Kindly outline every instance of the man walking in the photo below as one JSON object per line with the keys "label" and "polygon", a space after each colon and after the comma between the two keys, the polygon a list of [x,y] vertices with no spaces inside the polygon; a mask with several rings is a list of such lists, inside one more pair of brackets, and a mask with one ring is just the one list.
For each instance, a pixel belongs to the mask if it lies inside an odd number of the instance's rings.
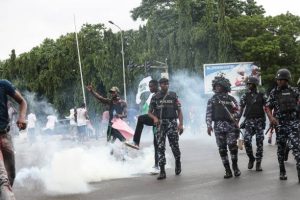
{"label": "man walking", "polygon": [[[225,173],[224,177],[225,179],[233,177],[228,158],[227,151],[227,145],[231,154],[232,166],[235,176],[240,176],[241,173],[238,167],[238,151],[237,140],[239,136],[239,131],[235,120],[238,116],[238,105],[236,99],[228,94],[231,90],[231,85],[228,79],[227,79],[222,75],[216,76],[212,83],[213,90],[215,93],[212,98],[209,99],[207,105],[206,118],[207,132],[210,137],[213,130],[214,130],[217,144],[219,149],[219,153],[225,169]],[[214,122],[214,128],[212,126],[212,122]]]}
{"label": "man walking", "polygon": [[[149,110],[148,115],[152,118],[153,122],[157,128],[157,133],[156,133],[158,145],[158,161],[160,169],[160,173],[157,179],[160,180],[166,178],[165,166],[166,162],[165,153],[165,146],[166,138],[167,136],[175,159],[175,174],[178,175],[181,173],[181,162],[180,158],[181,154],[179,146],[179,134],[182,134],[183,130],[183,117],[180,103],[177,96],[175,92],[168,91],[169,87],[169,81],[165,78],[160,78],[159,82],[161,90],[152,97]],[[177,126],[177,119],[179,119],[179,123]]]}
{"label": "man walking", "polygon": [[[276,77],[277,87],[272,90],[267,101],[266,108],[266,112],[270,121],[271,125],[275,126],[276,133],[277,149],[277,153],[279,165],[280,172],[279,176],[280,180],[287,180],[286,170],[284,162],[285,156],[285,151],[288,139],[289,141],[290,139],[289,146],[293,153],[295,157],[299,183],[300,183],[300,151],[299,128],[299,121],[297,118],[297,112],[299,112],[300,95],[297,89],[290,86],[289,83],[291,79],[291,74],[289,70],[285,69],[281,69],[277,71]],[[274,111],[272,116],[272,110]]]}
{"label": "man walking", "polygon": [[[241,110],[240,111],[240,117],[244,113],[245,120],[243,121],[244,127],[240,127],[245,129],[244,139],[245,149],[247,154],[249,158],[248,169],[252,169],[254,165],[255,159],[256,159],[256,167],[256,171],[262,171],[261,164],[262,159],[263,155],[263,144],[264,138],[265,120],[266,120],[265,116],[264,107],[266,104],[266,98],[264,94],[258,91],[257,87],[259,83],[259,79],[253,76],[249,76],[246,82],[248,90],[246,93],[241,96],[240,103]],[[254,157],[253,153],[252,144],[252,138],[255,134],[256,138],[256,144],[257,148],[256,153],[256,158]]]}

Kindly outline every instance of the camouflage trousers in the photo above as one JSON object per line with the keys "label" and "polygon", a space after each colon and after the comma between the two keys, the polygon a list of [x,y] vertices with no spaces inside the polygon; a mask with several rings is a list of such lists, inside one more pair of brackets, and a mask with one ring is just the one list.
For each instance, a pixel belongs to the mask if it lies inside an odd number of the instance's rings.
{"label": "camouflage trousers", "polygon": [[[289,145],[289,149],[292,150],[293,154],[295,158],[297,167],[300,168],[300,148],[299,127],[299,121],[297,120],[288,120],[284,121],[279,121],[279,125],[277,126],[276,127],[276,138],[278,149],[277,147],[277,152],[278,160],[279,164],[284,164],[284,158],[286,146],[287,144]],[[287,143],[287,140],[289,140],[289,143]]]}
{"label": "camouflage trousers", "polygon": [[256,159],[257,161],[261,161],[263,156],[263,147],[264,135],[265,123],[265,119],[263,118],[256,118],[252,119],[247,119],[245,122],[245,130],[244,139],[245,149],[247,154],[249,158],[254,158],[253,153],[252,142],[252,138],[255,134],[256,140],[256,147],[257,145],[256,154]]}
{"label": "camouflage trousers", "polygon": [[165,145],[166,141],[166,137],[168,137],[169,143],[174,156],[175,160],[180,160],[181,152],[180,153],[179,142],[179,136],[177,132],[177,120],[175,119],[164,119],[157,130],[157,135],[156,133],[158,148],[158,160],[159,166],[162,166],[166,164],[165,151],[166,150]]}
{"label": "camouflage trousers", "polygon": [[12,186],[14,181],[15,175],[15,160],[13,147],[11,135],[7,133],[5,134],[1,134],[0,137],[0,199],[3,200],[15,200],[14,195],[12,191]]}
{"label": "camouflage trousers", "polygon": [[214,129],[216,140],[217,145],[219,149],[219,152],[223,165],[228,165],[229,161],[227,151],[227,145],[230,152],[232,162],[237,162],[238,158],[238,151],[237,140],[239,136],[239,133],[233,124],[229,122],[225,121],[216,121],[214,124]]}

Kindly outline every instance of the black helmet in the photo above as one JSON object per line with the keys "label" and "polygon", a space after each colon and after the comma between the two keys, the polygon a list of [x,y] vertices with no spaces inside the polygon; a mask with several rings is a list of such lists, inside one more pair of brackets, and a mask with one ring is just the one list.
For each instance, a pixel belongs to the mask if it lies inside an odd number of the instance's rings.
{"label": "black helmet", "polygon": [[276,80],[285,80],[290,81],[291,79],[291,74],[289,70],[287,69],[279,69],[276,74]]}
{"label": "black helmet", "polygon": [[247,79],[246,83],[249,84],[255,84],[257,86],[259,83],[259,79],[257,77],[253,76],[249,76]]}
{"label": "black helmet", "polygon": [[215,86],[218,85],[219,85],[223,87],[225,92],[230,92],[231,90],[231,85],[229,80],[223,76],[223,74],[216,76],[212,82],[213,91],[215,91]]}

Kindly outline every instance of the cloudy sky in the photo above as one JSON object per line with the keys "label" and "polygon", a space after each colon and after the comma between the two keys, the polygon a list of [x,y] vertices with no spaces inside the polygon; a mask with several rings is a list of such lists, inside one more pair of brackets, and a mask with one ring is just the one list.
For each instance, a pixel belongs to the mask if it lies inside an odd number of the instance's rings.
{"label": "cloudy sky", "polygon": [[[33,47],[39,45],[46,37],[54,39],[68,32],[74,32],[73,16],[76,15],[76,23],[78,28],[84,23],[102,23],[116,31],[116,30],[107,20],[111,20],[125,30],[138,28],[141,22],[140,21],[134,22],[130,16],[130,10],[140,5],[142,0],[0,0],[0,60],[8,58],[10,53],[11,49],[15,49],[17,54],[28,51]],[[294,14],[300,15],[300,0],[257,0],[259,5],[263,5],[267,12],[267,15],[275,15],[289,11]]]}

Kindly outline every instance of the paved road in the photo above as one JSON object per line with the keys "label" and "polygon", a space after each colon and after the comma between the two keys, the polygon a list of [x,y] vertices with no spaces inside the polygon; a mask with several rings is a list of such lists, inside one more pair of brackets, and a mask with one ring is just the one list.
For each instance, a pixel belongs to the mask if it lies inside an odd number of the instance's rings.
{"label": "paved road", "polygon": [[[213,137],[210,138],[208,137],[192,137],[181,140],[183,170],[180,176],[174,176],[174,167],[167,169],[167,179],[162,181],[157,181],[155,176],[144,174],[139,174],[135,177],[109,180],[94,183],[90,183],[94,190],[86,194],[64,195],[60,195],[52,196],[43,192],[42,187],[38,184],[29,187],[16,184],[14,188],[15,195],[17,199],[28,200],[101,200],[109,199],[138,200],[177,199],[194,200],[198,199],[205,200],[251,200],[271,199],[274,200],[288,200],[299,199],[300,193],[300,186],[296,176],[295,161],[291,158],[286,164],[288,177],[288,181],[279,181],[278,176],[279,172],[276,157],[276,146],[272,145],[265,145],[265,153],[262,166],[264,172],[257,172],[253,170],[247,170],[247,164],[248,160],[244,151],[240,151],[239,156],[239,165],[242,172],[241,177],[224,180],[223,175],[224,170],[221,163]],[[19,168],[27,160],[17,155],[17,160]]]}

